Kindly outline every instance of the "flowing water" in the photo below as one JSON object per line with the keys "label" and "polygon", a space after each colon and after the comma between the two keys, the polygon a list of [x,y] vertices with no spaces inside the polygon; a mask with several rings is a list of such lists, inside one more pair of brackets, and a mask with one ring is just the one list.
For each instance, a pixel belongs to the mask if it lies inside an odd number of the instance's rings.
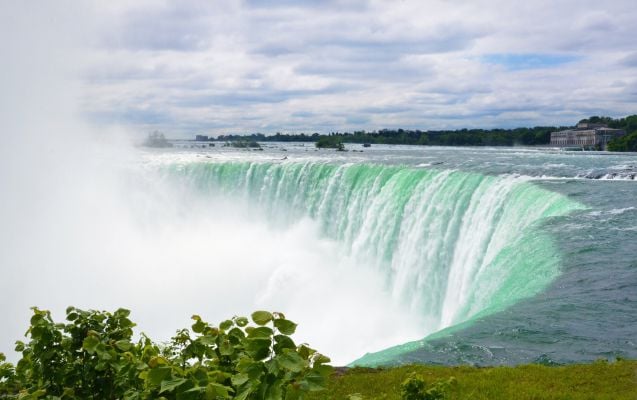
{"label": "flowing water", "polygon": [[169,149],[139,149],[124,154],[101,147],[71,154],[66,146],[38,160],[37,167],[25,161],[12,170],[3,196],[0,263],[0,311],[6,323],[0,331],[0,351],[17,360],[11,344],[25,333],[31,305],[50,310],[58,321],[67,306],[98,309],[130,308],[139,330],[160,341],[170,339],[176,329],[190,325],[189,315],[196,314],[213,323],[259,309],[280,311],[299,324],[295,340],[308,343],[331,357],[335,364],[375,365],[414,362],[448,364],[570,363],[617,357],[637,358],[637,157],[633,154],[565,153],[549,149],[499,148],[461,148],[347,145],[350,151],[315,150],[312,144],[266,144],[263,151],[204,146],[185,141]]}
{"label": "flowing water", "polygon": [[[272,144],[262,152],[221,148],[180,148],[146,153],[145,166],[166,181],[205,199],[226,199],[255,219],[263,219],[272,231],[286,231],[305,219],[316,225],[316,238],[333,241],[335,258],[354,261],[337,267],[319,265],[318,274],[338,275],[339,285],[352,288],[353,296],[347,296],[347,289],[323,294],[342,297],[342,302],[390,302],[390,310],[378,309],[378,314],[395,312],[400,319],[409,319],[408,328],[386,316],[390,329],[378,329],[378,335],[387,337],[378,352],[367,354],[354,363],[363,365],[394,364],[405,362],[507,364],[524,362],[565,363],[620,356],[637,357],[637,201],[637,160],[634,155],[611,155],[600,153],[563,153],[548,149],[488,149],[376,146],[363,150],[359,145],[350,145],[350,152],[318,151],[304,144]],[[364,307],[365,313],[348,315],[353,309],[328,301],[324,314],[342,314],[343,320],[385,319]],[[371,293],[353,291],[367,280],[357,280],[357,275],[372,275],[377,281]],[[410,332],[404,336],[390,334],[392,326]],[[286,284],[279,282],[269,289],[275,292],[285,290]],[[307,276],[305,282],[309,284],[320,277]]]}

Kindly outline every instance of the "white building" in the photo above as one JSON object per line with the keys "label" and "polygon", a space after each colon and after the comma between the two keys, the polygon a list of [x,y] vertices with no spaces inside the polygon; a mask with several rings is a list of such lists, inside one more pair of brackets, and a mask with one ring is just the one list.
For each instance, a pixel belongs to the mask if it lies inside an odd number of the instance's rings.
{"label": "white building", "polygon": [[606,124],[579,123],[575,129],[570,129],[551,133],[551,145],[558,147],[579,147],[589,149],[598,149],[605,150],[608,142],[614,138],[625,134],[625,130],[608,128]]}

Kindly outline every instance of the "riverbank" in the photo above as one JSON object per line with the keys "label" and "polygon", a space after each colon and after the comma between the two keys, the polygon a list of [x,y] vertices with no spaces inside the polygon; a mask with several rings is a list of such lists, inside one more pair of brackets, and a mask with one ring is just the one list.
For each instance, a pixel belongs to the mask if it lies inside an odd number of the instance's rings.
{"label": "riverbank", "polygon": [[446,399],[518,399],[595,399],[632,400],[637,399],[637,361],[623,361],[611,362],[600,361],[589,364],[559,366],[527,365],[512,367],[492,367],[484,368],[464,366],[454,367],[420,365],[381,369],[355,368],[337,371],[331,378],[326,391],[314,393],[307,398],[311,400],[328,399],[348,399],[350,395],[358,394],[357,399],[368,400],[382,399],[387,400],[400,400],[401,383],[412,374],[423,379],[428,385],[455,378],[446,391],[447,395]]}

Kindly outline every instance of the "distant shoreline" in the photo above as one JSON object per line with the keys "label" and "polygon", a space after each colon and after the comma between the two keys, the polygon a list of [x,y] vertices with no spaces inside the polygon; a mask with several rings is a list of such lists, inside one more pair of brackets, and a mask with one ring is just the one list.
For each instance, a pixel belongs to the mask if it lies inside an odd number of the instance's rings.
{"label": "distant shoreline", "polygon": [[[428,144],[426,145],[414,144],[405,144],[399,143],[397,144],[376,144],[372,146],[401,146],[424,147],[439,147],[478,148],[535,149],[551,150],[556,153],[573,154],[600,155],[600,156],[631,155],[637,156],[637,152],[622,152],[612,151],[590,150],[568,150],[548,144],[526,145],[441,145]],[[177,148],[181,146],[199,148],[207,148],[224,147],[218,145],[229,142],[218,140],[198,141],[194,139],[189,139],[175,138],[166,140]],[[316,142],[300,141],[258,141],[259,144],[297,144],[312,145]],[[356,143],[348,142],[344,145],[361,145],[362,149],[362,143]],[[209,143],[217,145],[215,146],[208,146]]]}

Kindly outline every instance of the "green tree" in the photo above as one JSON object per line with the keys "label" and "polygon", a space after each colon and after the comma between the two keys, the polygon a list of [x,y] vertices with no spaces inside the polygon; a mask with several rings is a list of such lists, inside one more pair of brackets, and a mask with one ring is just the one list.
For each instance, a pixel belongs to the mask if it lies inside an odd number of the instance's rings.
{"label": "green tree", "polygon": [[637,131],[632,133],[612,140],[608,143],[608,151],[629,152],[637,152]]}

